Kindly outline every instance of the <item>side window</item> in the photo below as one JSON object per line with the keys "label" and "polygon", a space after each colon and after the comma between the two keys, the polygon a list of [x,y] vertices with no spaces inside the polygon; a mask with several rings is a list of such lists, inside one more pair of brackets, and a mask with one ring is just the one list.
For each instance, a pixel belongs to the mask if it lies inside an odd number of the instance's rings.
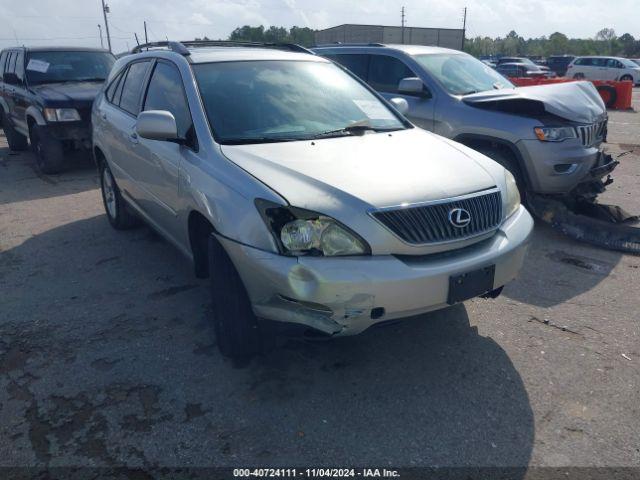
{"label": "side window", "polygon": [[592,58],[591,61],[591,65],[597,67],[605,67],[607,64],[607,59],[599,58]]}
{"label": "side window", "polygon": [[18,78],[21,82],[24,81],[24,51],[20,51],[18,52],[17,53],[17,57],[15,67],[15,72]]}
{"label": "side window", "polygon": [[15,60],[15,54],[13,51],[9,51],[7,57],[4,72],[5,73],[12,73],[15,63],[14,58]]}
{"label": "side window", "polygon": [[333,59],[349,70],[363,80],[367,82],[368,76],[368,71],[369,67],[370,55],[358,54],[339,54],[331,56]]}
{"label": "side window", "polygon": [[179,137],[182,138],[187,138],[193,125],[180,73],[176,67],[164,62],[158,62],[151,76],[144,104],[143,110],[162,110],[171,112],[175,118]]}
{"label": "side window", "polygon": [[123,72],[120,76],[120,77],[116,83],[117,84],[112,99],[112,103],[115,105],[119,105],[122,94],[123,86],[128,72],[128,68],[125,68]]}
{"label": "side window", "polygon": [[1,76],[4,72],[4,69],[8,53],[9,52],[5,51],[0,54],[0,74]]}
{"label": "side window", "polygon": [[142,61],[134,63],[129,67],[128,72],[124,80],[119,104],[120,108],[136,116],[139,112],[140,99],[142,88],[150,61]]}
{"label": "side window", "polygon": [[105,95],[107,99],[110,103],[114,103],[113,98],[114,98],[114,94],[119,85],[120,82],[123,76],[123,72],[120,72],[114,79],[108,87],[107,87]]}
{"label": "side window", "polygon": [[396,93],[398,90],[398,84],[402,78],[418,76],[413,72],[401,61],[395,58],[383,55],[372,55],[370,62],[368,83],[376,90],[389,93]]}

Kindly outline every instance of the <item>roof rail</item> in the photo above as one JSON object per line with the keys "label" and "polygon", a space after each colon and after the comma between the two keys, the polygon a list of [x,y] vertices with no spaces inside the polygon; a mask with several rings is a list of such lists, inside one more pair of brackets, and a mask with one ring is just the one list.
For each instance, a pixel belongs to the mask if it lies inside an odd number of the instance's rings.
{"label": "roof rail", "polygon": [[351,43],[343,42],[334,42],[330,43],[315,45],[314,48],[323,47],[341,47],[362,46],[381,47],[385,47],[386,44],[375,42],[365,42],[359,43],[355,42]]}
{"label": "roof rail", "polygon": [[138,45],[131,50],[131,53],[139,53],[146,50],[152,49],[165,48],[185,56],[189,56],[190,52],[187,47],[192,48],[216,46],[223,47],[239,47],[262,48],[270,48],[310,54],[315,55],[315,53],[308,49],[297,44],[291,43],[261,42],[236,41],[226,40],[192,40],[190,41],[168,41],[152,42]]}

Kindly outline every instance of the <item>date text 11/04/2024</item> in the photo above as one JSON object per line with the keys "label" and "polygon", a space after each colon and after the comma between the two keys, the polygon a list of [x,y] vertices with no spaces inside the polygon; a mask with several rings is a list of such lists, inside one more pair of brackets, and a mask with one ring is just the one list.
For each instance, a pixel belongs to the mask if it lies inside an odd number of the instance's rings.
{"label": "date text 11/04/2024", "polygon": [[397,470],[372,468],[355,469],[325,468],[310,468],[304,469],[286,468],[242,469],[233,469],[233,476],[236,478],[277,478],[281,477],[288,478],[304,477],[309,478],[342,478],[353,477],[376,478],[398,478],[400,476]]}

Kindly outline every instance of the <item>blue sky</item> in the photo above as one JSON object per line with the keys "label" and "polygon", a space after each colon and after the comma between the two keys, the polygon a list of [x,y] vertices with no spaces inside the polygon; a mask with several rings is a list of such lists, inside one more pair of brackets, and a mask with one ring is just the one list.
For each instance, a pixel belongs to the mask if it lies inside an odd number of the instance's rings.
{"label": "blue sky", "polygon": [[[598,30],[604,27],[614,28],[619,35],[628,32],[640,39],[640,0],[534,0],[450,0],[444,1],[422,0],[354,0],[350,2],[337,0],[109,0],[111,12],[109,19],[115,52],[119,52],[135,45],[134,32],[143,38],[143,20],[148,20],[150,40],[173,39],[187,39],[205,35],[211,38],[224,38],[237,26],[245,24],[282,25],[288,27],[295,25],[322,28],[344,23],[400,24],[400,7],[406,6],[407,26],[458,28],[462,25],[462,9],[468,6],[468,36],[503,36],[513,29],[525,37],[547,35],[559,30],[572,37],[593,37]],[[29,0],[20,3],[16,0],[0,0],[0,47],[18,44],[35,45],[52,44],[100,46],[97,23],[103,23],[100,0]]]}

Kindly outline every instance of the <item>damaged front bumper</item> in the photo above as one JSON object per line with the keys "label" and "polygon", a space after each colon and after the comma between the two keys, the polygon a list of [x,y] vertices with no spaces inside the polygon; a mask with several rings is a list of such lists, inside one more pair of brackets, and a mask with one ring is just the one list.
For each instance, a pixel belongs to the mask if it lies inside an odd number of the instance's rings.
{"label": "damaged front bumper", "polygon": [[450,276],[472,271],[495,264],[494,288],[499,288],[514,278],[522,266],[529,236],[533,227],[533,220],[525,208],[521,208],[503,224],[493,237],[463,249],[438,254],[413,257],[409,256],[379,255],[355,257],[287,257],[249,247],[222,237],[218,237],[237,269],[244,283],[256,315],[265,319],[302,325],[330,335],[339,336],[357,334],[376,323],[426,312],[446,307]]}

